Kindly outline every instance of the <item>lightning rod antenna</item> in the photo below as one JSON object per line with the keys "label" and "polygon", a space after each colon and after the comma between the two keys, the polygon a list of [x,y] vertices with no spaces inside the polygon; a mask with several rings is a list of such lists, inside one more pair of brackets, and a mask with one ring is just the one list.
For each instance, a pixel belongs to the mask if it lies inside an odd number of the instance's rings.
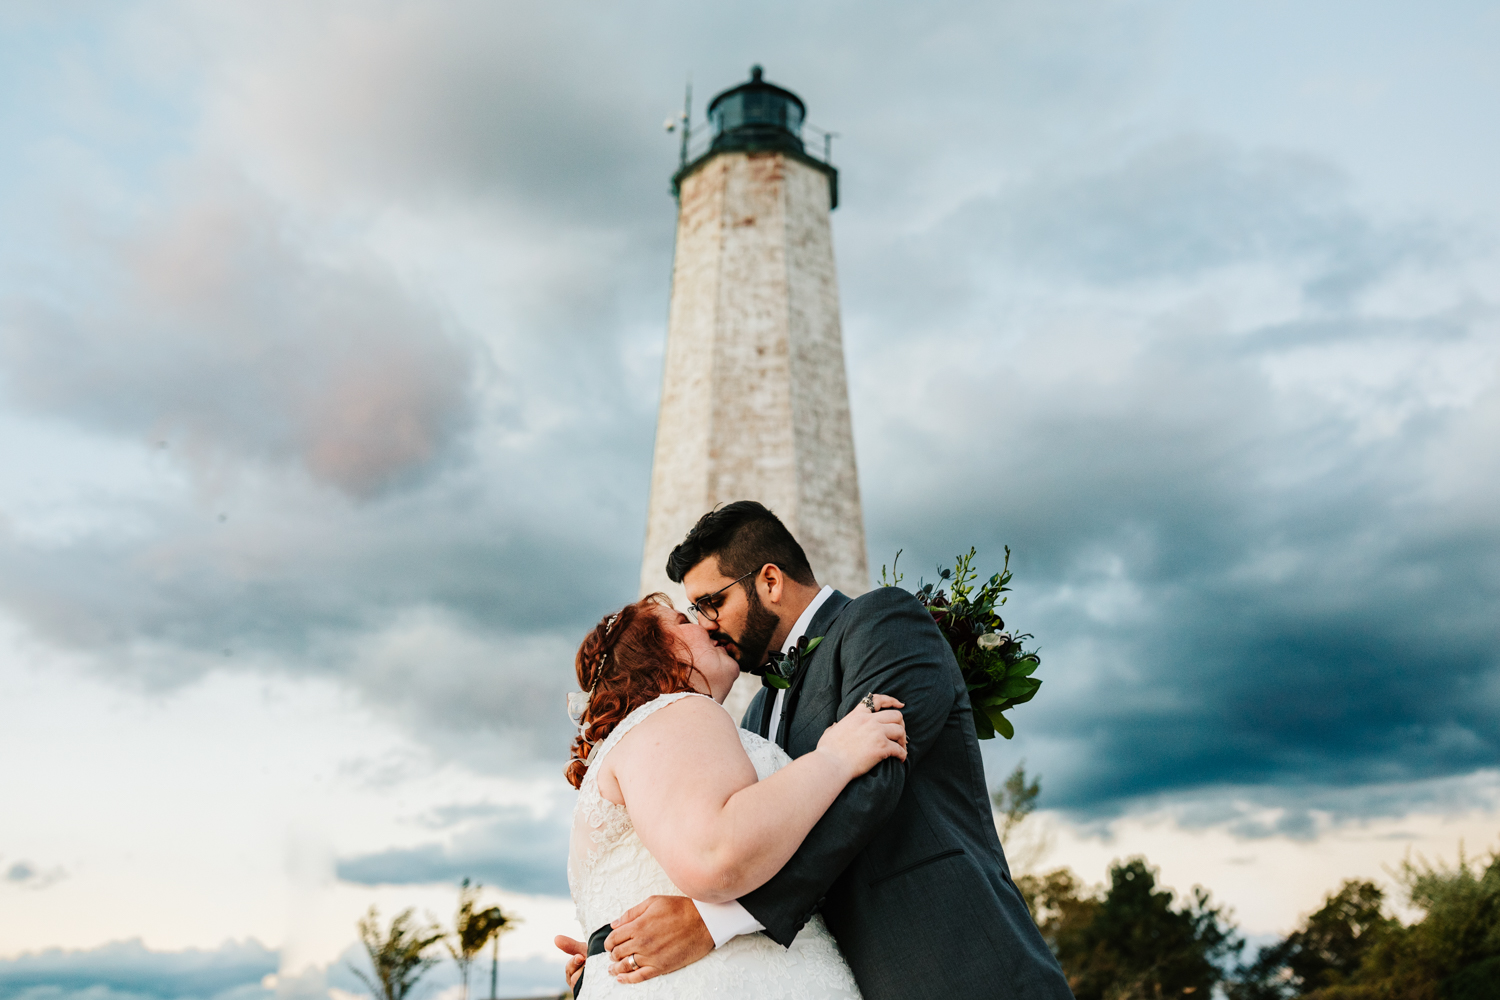
{"label": "lightning rod antenna", "polygon": [[680,167],[686,167],[688,160],[688,154],[690,127],[691,103],[691,77],[689,73],[686,85],[684,107],[681,118],[682,126],[682,132],[680,152]]}

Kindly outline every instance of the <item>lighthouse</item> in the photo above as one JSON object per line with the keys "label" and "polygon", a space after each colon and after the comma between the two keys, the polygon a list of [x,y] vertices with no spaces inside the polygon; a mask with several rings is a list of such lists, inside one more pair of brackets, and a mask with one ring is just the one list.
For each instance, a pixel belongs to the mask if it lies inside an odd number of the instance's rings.
{"label": "lighthouse", "polygon": [[838,171],[804,145],[805,104],[797,95],[766,80],[757,65],[748,81],[715,96],[707,110],[708,147],[692,158],[686,136],[681,166],[672,179],[678,213],[667,339],[641,582],[642,594],[661,591],[681,602],[684,592],[665,575],[666,558],[700,516],[722,502],[753,498],[773,510],[801,542],[818,579],[854,597],[870,587],[848,397],[830,216],[838,201]]}

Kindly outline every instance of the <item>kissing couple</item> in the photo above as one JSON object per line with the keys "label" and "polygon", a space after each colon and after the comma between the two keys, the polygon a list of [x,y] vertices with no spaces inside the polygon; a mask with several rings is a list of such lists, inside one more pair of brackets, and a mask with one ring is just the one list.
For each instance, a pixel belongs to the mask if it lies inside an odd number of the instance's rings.
{"label": "kissing couple", "polygon": [[[565,775],[579,791],[570,844],[568,879],[582,928],[595,929],[587,943],[558,936],[577,1000],[625,997],[832,1000],[953,1000],[958,997],[1069,1000],[1072,995],[1010,875],[996,831],[967,691],[952,650],[924,606],[906,590],[883,586],[854,599],[817,582],[801,546],[770,509],[741,500],[704,515],[668,557],[667,575],[684,586],[690,606],[683,613],[655,594],[606,617],[584,638],[576,657],[579,734]],[[721,706],[741,670],[762,675],[763,684],[738,727]]]}

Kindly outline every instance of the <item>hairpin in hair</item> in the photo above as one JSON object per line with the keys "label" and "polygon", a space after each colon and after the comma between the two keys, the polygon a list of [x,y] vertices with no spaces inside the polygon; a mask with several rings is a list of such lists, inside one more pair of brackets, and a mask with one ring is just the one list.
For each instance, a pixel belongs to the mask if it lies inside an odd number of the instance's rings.
{"label": "hairpin in hair", "polygon": [[[578,691],[569,692],[567,696],[567,708],[570,719],[578,729],[580,739],[591,745],[584,735],[583,718],[587,711],[595,687],[609,654],[607,650],[601,655],[593,674],[593,682],[588,692]],[[607,637],[620,616],[618,612],[609,617],[604,630],[604,637]]]}

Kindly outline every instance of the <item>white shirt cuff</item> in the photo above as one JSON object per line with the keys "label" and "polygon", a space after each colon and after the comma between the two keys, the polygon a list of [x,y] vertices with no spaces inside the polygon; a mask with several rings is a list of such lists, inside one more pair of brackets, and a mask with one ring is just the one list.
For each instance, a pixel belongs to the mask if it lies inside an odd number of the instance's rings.
{"label": "white shirt cuff", "polygon": [[712,938],[717,949],[736,936],[764,931],[765,927],[736,901],[721,903],[708,903],[692,900]]}

